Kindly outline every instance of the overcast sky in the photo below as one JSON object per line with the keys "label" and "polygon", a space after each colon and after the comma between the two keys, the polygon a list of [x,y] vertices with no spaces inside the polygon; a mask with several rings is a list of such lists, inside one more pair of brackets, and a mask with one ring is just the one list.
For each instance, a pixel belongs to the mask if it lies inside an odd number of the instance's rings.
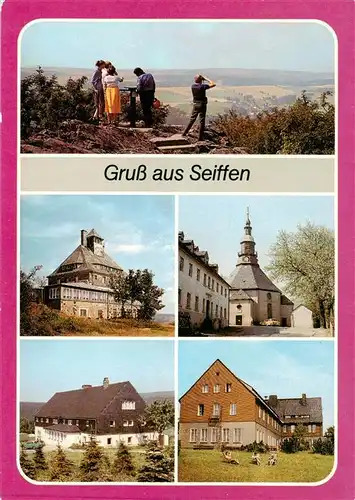
{"label": "overcast sky", "polygon": [[225,68],[270,69],[321,72],[332,72],[334,68],[334,40],[331,31],[324,25],[314,22],[309,23],[263,22],[208,22],[204,21],[164,22],[151,21],[147,22],[76,22],[43,22],[30,25],[23,33],[21,50],[21,67],[48,66],[53,67],[92,68],[98,59],[112,60],[117,68],[127,69],[139,66],[151,69],[182,69]]}
{"label": "overcast sky", "polygon": [[183,395],[197,380],[210,365],[218,358],[237,376],[252,386],[263,397],[275,394],[281,398],[299,398],[304,392],[309,397],[322,397],[324,429],[334,424],[334,341],[254,340],[218,340],[188,341],[179,340],[179,398]]}
{"label": "overcast sky", "polygon": [[73,339],[53,339],[40,339],[20,340],[20,401],[45,402],[56,392],[78,389],[84,384],[101,385],[105,376],[113,383],[117,382],[130,381],[138,392],[174,391],[174,340],[146,340],[136,339],[132,340],[86,339],[79,340]]}
{"label": "overcast sky", "polygon": [[22,270],[29,271],[34,265],[43,265],[43,269],[37,274],[47,276],[57,268],[75,249],[80,243],[80,231],[95,229],[105,241],[105,250],[124,270],[149,268],[155,275],[155,283],[166,291],[163,300],[165,307],[160,313],[174,313],[173,289],[174,285],[174,200],[173,196],[121,195],[100,196],[94,195],[58,195],[42,196],[22,195],[21,200],[21,240],[20,257]]}

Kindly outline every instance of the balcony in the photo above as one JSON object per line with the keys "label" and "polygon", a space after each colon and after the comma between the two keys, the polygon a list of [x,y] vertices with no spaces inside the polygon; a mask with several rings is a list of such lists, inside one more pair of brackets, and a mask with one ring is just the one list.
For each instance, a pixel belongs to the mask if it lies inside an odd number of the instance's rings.
{"label": "balcony", "polygon": [[218,425],[221,421],[220,415],[212,415],[208,420],[208,425],[210,426],[214,426]]}

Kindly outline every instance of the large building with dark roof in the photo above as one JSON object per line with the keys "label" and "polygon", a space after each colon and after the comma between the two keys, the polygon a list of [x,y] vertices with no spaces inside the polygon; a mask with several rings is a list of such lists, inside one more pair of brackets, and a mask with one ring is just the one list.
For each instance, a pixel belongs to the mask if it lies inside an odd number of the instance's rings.
{"label": "large building with dark roof", "polygon": [[271,406],[283,421],[282,432],[282,438],[287,438],[292,436],[298,424],[302,424],[306,429],[306,433],[305,438],[312,443],[314,439],[321,437],[323,433],[322,399],[319,397],[309,397],[304,393],[301,397],[295,398],[278,398],[277,395],[271,395],[264,400]]}
{"label": "large building with dark roof", "polygon": [[[68,315],[99,319],[115,318],[121,316],[121,306],[115,302],[110,285],[111,277],[125,272],[105,251],[104,239],[93,228],[91,231],[81,230],[81,236],[80,243],[70,255],[59,265],[57,269],[48,276],[48,283],[44,291],[44,301],[50,307],[61,311]],[[126,313],[136,316],[137,304],[132,307],[125,305]]]}
{"label": "large building with dark roof", "polygon": [[244,234],[241,240],[241,249],[238,255],[236,267],[229,280],[230,286],[229,326],[247,326],[263,324],[269,321],[273,321],[277,324],[284,327],[291,327],[291,317],[293,308],[293,304],[269,278],[260,267],[258,261],[258,256],[255,247],[255,243],[252,233],[252,227],[248,211],[244,229]]}
{"label": "large building with dark roof", "polygon": [[74,444],[84,444],[89,441],[92,436],[103,446],[116,446],[121,440],[128,445],[138,445],[148,440],[157,439],[156,434],[147,428],[142,419],[146,403],[129,381],[114,383],[110,383],[108,378],[104,378],[103,383],[98,386],[84,385],[79,389],[55,393],[48,402],[43,405],[35,415],[35,434],[37,439],[41,440],[47,445],[54,445],[58,443],[65,447],[69,447]]}

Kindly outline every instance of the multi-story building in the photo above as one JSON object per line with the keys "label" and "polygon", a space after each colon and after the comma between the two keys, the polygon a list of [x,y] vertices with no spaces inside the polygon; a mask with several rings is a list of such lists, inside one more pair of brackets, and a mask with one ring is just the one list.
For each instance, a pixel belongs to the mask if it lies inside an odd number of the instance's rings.
{"label": "multi-story building", "polygon": [[275,395],[270,395],[266,400],[267,402],[275,411],[279,415],[283,422],[281,435],[282,439],[292,437],[295,431],[297,425],[303,425],[306,432],[304,438],[312,444],[314,440],[323,436],[322,401],[320,397],[308,398],[305,393],[299,398],[280,399]]}
{"label": "multi-story building", "polygon": [[267,399],[263,398],[253,387],[239,378],[226,367],[218,358],[201,376],[180,399],[180,433],[181,446],[187,448],[191,447],[210,446],[217,447],[223,444],[228,447],[236,447],[262,441],[271,448],[277,448],[283,439],[292,435],[296,424],[301,422],[307,424],[308,436],[317,437],[322,435],[322,411],[321,398],[307,398],[304,394],[301,400],[293,399],[277,400],[276,396],[271,396]]}
{"label": "multi-story building", "polygon": [[229,285],[219,273],[218,265],[209,263],[208,251],[202,251],[195,244],[193,240],[186,240],[183,232],[179,232],[179,289],[178,294],[179,312],[189,316],[192,325],[198,328],[204,324],[219,330],[228,326],[229,308]]}
{"label": "multi-story building", "polygon": [[292,301],[288,299],[270,279],[259,266],[257,253],[255,249],[255,243],[252,233],[252,228],[248,211],[244,230],[244,234],[240,242],[241,246],[236,267],[229,280],[231,288],[230,293],[230,308],[229,325],[234,326],[246,326],[257,325],[268,320],[275,320],[280,326],[287,327],[291,327],[291,317],[294,305]]}
{"label": "multi-story building", "polygon": [[79,389],[55,393],[49,401],[42,406],[35,416],[35,437],[47,444],[54,444],[59,443],[65,448],[75,443],[81,444],[89,441],[92,436],[103,446],[116,446],[121,440],[129,445],[137,445],[149,440],[156,439],[158,435],[146,428],[142,420],[146,403],[129,381],[110,384],[108,378],[104,378],[102,385],[96,386],[84,385]]}
{"label": "multi-story building", "polygon": [[[68,315],[92,318],[113,318],[121,316],[121,305],[114,300],[114,295],[110,285],[111,277],[123,273],[123,269],[105,252],[104,239],[93,229],[89,232],[82,230],[80,244],[60,265],[55,271],[48,276],[48,284],[44,289],[44,303],[50,307],[61,311]],[[136,303],[131,306],[130,304],[125,305],[126,313],[136,317],[138,304]]]}

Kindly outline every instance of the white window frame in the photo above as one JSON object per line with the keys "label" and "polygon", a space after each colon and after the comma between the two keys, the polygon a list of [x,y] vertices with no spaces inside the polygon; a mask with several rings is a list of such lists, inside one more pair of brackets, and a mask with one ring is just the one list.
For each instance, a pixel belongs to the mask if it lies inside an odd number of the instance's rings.
{"label": "white window frame", "polygon": [[230,429],[228,428],[222,428],[222,442],[225,443],[229,443],[230,441]]}
{"label": "white window frame", "polygon": [[122,404],[122,410],[135,410],[135,401],[123,401]]}
{"label": "white window frame", "polygon": [[213,388],[213,392],[216,393],[220,393],[220,384],[215,384]]}
{"label": "white window frame", "polygon": [[195,428],[190,428],[189,431],[189,442],[192,443],[196,443],[197,439],[197,429]]}
{"label": "white window frame", "polygon": [[216,429],[215,427],[211,429],[211,443],[216,443],[217,441],[217,427]]}
{"label": "white window frame", "polygon": [[233,431],[233,442],[236,443],[242,443],[242,428],[234,428]]}
{"label": "white window frame", "polygon": [[206,428],[201,428],[200,431],[200,442],[208,443],[208,429]]}
{"label": "white window frame", "polygon": [[230,393],[231,392],[232,384],[230,383],[226,383],[225,386],[225,391],[226,393]]}
{"label": "white window frame", "polygon": [[237,407],[236,403],[231,403],[230,406],[230,416],[236,416],[237,414]]}
{"label": "white window frame", "polygon": [[209,392],[209,388],[208,384],[203,384],[202,387],[202,393],[207,393]]}
{"label": "white window frame", "polygon": [[213,416],[218,416],[218,417],[220,416],[220,412],[221,408],[219,403],[213,403]]}

